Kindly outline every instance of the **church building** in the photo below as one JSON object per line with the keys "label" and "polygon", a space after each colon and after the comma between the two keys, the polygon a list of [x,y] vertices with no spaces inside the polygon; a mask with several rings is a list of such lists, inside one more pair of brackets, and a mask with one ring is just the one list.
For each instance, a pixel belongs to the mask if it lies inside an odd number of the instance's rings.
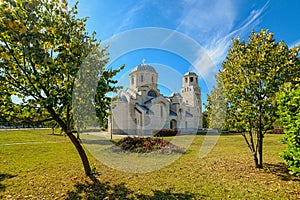
{"label": "church building", "polygon": [[112,114],[109,120],[109,131],[115,134],[123,134],[145,136],[145,135],[150,136],[162,129],[167,129],[180,130],[181,133],[190,133],[202,128],[202,111],[201,90],[198,84],[198,75],[193,72],[187,72],[182,78],[182,86],[180,92],[173,92],[168,98],[161,94],[158,88],[158,80],[159,76],[154,67],[144,63],[134,68],[129,75],[130,81],[130,87],[125,90],[122,90],[118,95],[117,101],[113,102],[112,109]]}

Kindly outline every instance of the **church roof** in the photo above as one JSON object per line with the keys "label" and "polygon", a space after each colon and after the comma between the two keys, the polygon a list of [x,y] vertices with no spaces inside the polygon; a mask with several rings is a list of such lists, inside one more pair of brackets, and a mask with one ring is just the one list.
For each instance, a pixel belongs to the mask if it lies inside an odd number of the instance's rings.
{"label": "church roof", "polygon": [[193,117],[193,116],[190,112],[186,111],[186,117]]}
{"label": "church roof", "polygon": [[168,97],[177,97],[175,96],[180,97],[181,97],[180,93],[176,92],[172,92],[170,96]]}
{"label": "church roof", "polygon": [[139,71],[143,71],[148,70],[149,71],[156,72],[156,70],[154,69],[155,68],[147,64],[140,64],[134,68],[131,72],[131,73],[134,72]]}
{"label": "church roof", "polygon": [[153,97],[149,99],[144,102],[144,104],[150,103],[154,98],[155,97]]}
{"label": "church roof", "polygon": [[137,106],[143,110],[147,112],[145,113],[148,114],[153,115],[154,114],[152,110],[151,110],[145,106],[138,103],[136,103]]}
{"label": "church roof", "polygon": [[194,72],[188,72],[183,75],[185,76],[194,75],[199,76]]}
{"label": "church roof", "polygon": [[175,111],[170,110],[170,116],[177,116],[177,113],[173,112]]}

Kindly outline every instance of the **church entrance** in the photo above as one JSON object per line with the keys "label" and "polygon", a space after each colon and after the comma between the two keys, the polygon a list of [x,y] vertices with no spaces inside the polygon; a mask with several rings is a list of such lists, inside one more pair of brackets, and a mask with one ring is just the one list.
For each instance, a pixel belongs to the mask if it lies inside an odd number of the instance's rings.
{"label": "church entrance", "polygon": [[170,122],[170,129],[175,130],[177,129],[177,121],[174,119],[173,118]]}

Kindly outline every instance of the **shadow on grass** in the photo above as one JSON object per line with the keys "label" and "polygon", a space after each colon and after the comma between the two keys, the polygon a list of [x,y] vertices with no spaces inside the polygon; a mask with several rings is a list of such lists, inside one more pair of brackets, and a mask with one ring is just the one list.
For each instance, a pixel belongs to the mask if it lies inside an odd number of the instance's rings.
{"label": "shadow on grass", "polygon": [[298,177],[294,175],[289,174],[288,166],[282,162],[274,164],[266,163],[264,166],[264,167],[266,171],[276,175],[282,180],[287,181],[299,181],[300,183],[300,177]]}
{"label": "shadow on grass", "polygon": [[109,184],[109,182],[103,183],[99,181],[95,176],[90,178],[94,181],[90,182],[86,181],[85,183],[77,183],[75,186],[75,191],[68,192],[67,200],[75,200],[86,199],[90,200],[97,199],[105,199],[109,200],[114,199],[126,199],[131,200],[135,199],[152,200],[174,200],[172,199],[188,200],[195,199],[195,195],[188,193],[174,193],[170,190],[162,191],[153,191],[153,195],[136,194],[135,192],[126,187],[124,183],[113,185]]}
{"label": "shadow on grass", "polygon": [[16,175],[6,174],[4,174],[0,173],[0,191],[4,191],[6,187],[5,185],[1,184],[2,181],[6,179],[10,179],[11,178],[16,177]]}
{"label": "shadow on grass", "polygon": [[107,145],[112,145],[112,142],[109,140],[100,140],[102,139],[95,140],[91,140],[81,139],[81,142],[84,144],[92,144]]}
{"label": "shadow on grass", "polygon": [[53,133],[55,134],[52,133],[47,134],[50,136],[56,136],[61,137],[61,136],[65,137],[67,136],[63,133]]}

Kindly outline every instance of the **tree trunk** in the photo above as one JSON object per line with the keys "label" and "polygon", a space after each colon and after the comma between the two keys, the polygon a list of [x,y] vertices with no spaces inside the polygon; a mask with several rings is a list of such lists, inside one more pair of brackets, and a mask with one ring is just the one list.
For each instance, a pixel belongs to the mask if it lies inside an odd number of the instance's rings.
{"label": "tree trunk", "polygon": [[252,155],[253,153],[253,157],[256,169],[257,168],[259,168],[259,164],[258,160],[257,153],[253,152]]}
{"label": "tree trunk", "polygon": [[85,152],[81,144],[80,143],[73,134],[72,131],[72,129],[68,127],[56,113],[52,106],[47,106],[47,109],[48,111],[56,122],[61,126],[64,131],[68,136],[73,144],[76,148],[76,149],[79,154],[83,164],[85,172],[86,175],[89,176],[91,175],[91,170],[90,166],[89,161]]}
{"label": "tree trunk", "polygon": [[80,143],[72,133],[73,132],[70,132],[66,134],[68,135],[68,136],[76,148],[76,149],[79,154],[83,164],[85,172],[86,175],[89,176],[91,175],[91,170],[90,166],[89,161],[85,152],[81,144]]}
{"label": "tree trunk", "polygon": [[257,140],[258,144],[258,149],[259,161],[257,169],[258,168],[263,168],[263,133],[262,135],[261,130],[258,136],[258,142]]}
{"label": "tree trunk", "polygon": [[257,148],[259,149],[257,149],[259,157],[259,163],[257,168],[263,168],[263,137],[262,128],[263,130],[262,123],[262,107],[260,104],[259,109],[259,130],[257,138],[258,139],[257,142],[258,144]]}

